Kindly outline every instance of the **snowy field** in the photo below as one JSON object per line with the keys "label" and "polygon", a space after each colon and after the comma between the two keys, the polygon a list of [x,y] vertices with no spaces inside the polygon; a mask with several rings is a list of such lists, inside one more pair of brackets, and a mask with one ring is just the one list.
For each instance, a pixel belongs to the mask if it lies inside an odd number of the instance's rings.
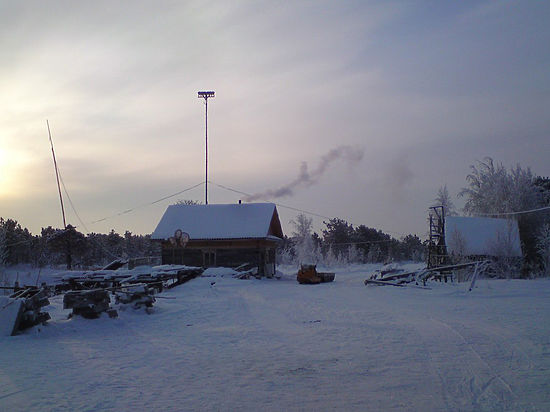
{"label": "snowy field", "polygon": [[48,310],[53,317],[47,326],[36,327],[17,337],[0,337],[0,411],[211,410],[233,411],[340,410],[478,411],[483,410],[550,411],[550,280],[480,280],[473,292],[467,292],[469,284],[430,284],[430,289],[365,286],[362,281],[377,267],[370,265],[337,269],[335,282],[318,285],[299,285],[290,275],[290,267],[281,280],[238,280],[210,271],[214,277],[201,277],[161,294],[152,314],[130,308],[119,312],[118,319],[68,319],[60,297],[52,298]]}

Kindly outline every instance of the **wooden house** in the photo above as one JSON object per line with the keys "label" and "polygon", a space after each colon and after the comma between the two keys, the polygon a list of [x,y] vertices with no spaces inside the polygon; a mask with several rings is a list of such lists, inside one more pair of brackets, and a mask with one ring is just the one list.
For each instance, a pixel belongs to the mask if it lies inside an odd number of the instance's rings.
{"label": "wooden house", "polygon": [[257,266],[259,275],[274,276],[276,263],[275,254],[277,246],[282,242],[283,234],[276,206],[270,203],[254,203],[242,204],[233,204],[185,205],[181,204],[169,206],[152,234],[151,238],[160,242],[162,246],[162,264],[182,264],[191,266],[214,267],[236,267],[246,264]]}

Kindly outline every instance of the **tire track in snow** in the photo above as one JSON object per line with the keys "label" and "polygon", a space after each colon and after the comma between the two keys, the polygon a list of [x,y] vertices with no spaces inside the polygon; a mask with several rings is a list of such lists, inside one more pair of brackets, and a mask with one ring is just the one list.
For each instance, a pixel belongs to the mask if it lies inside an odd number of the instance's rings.
{"label": "tire track in snow", "polygon": [[475,348],[474,345],[467,340],[464,335],[444,321],[430,317],[431,324],[437,324],[441,327],[451,332],[458,340],[460,344],[468,350],[461,353],[466,359],[469,358],[474,361],[467,364],[471,374],[469,381],[469,390],[472,395],[472,401],[474,406],[486,406],[479,404],[487,397],[492,399],[495,398],[505,405],[502,407],[510,408],[517,396],[507,381],[497,372],[485,360]]}

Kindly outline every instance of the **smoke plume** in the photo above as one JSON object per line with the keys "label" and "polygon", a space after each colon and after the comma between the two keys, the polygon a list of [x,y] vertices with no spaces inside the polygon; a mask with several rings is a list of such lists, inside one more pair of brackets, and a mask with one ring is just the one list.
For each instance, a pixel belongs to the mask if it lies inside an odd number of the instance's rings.
{"label": "smoke plume", "polygon": [[307,162],[303,161],[301,164],[298,176],[292,181],[278,188],[265,191],[261,193],[257,193],[247,197],[246,201],[253,201],[267,198],[271,199],[283,197],[292,196],[298,188],[309,187],[317,184],[323,175],[332,163],[339,159],[346,160],[350,165],[354,165],[361,161],[364,154],[363,149],[357,147],[347,146],[340,146],[331,150],[326,154],[322,156],[319,165],[313,170],[309,172]]}

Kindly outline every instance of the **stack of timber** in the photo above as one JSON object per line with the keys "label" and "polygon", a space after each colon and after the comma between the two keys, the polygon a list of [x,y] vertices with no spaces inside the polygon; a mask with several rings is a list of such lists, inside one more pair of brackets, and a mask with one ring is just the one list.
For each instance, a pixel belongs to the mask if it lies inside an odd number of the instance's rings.
{"label": "stack of timber", "polygon": [[117,316],[116,310],[110,310],[110,299],[108,290],[102,289],[96,289],[94,290],[86,290],[72,291],[65,293],[63,301],[64,309],[73,309],[72,313],[68,316],[79,315],[88,319],[94,319],[99,317],[103,312],[107,312],[111,318]]}
{"label": "stack of timber", "polygon": [[[201,267],[183,266],[173,265],[162,265],[154,267],[151,276],[162,283],[165,288],[169,289],[182,284],[201,275],[205,270]],[[143,278],[136,278],[137,281],[143,281]]]}
{"label": "stack of timber", "polygon": [[115,299],[115,303],[128,304],[132,304],[135,309],[141,308],[143,305],[147,308],[151,308],[155,300],[154,296],[155,290],[151,288],[146,285],[141,285],[137,285],[127,286],[120,289],[114,291]]}
{"label": "stack of timber", "polygon": [[160,292],[165,288],[172,288],[182,284],[202,274],[203,269],[199,267],[195,267],[170,265],[164,265],[153,267],[137,267],[131,270],[121,270],[103,269],[96,271],[80,271],[64,272],[60,274],[62,283],[55,290],[60,293],[66,291],[73,290],[107,289],[120,287],[125,284],[137,284],[145,283],[156,289]]}
{"label": "stack of timber", "polygon": [[334,281],[335,277],[335,273],[321,272],[317,272],[316,265],[306,265],[302,264],[297,274],[297,281],[301,284],[316,284],[330,282]]}
{"label": "stack of timber", "polygon": [[42,308],[50,304],[46,289],[42,288],[28,287],[16,290],[10,297],[0,296],[0,335],[12,336],[26,329],[45,322],[50,319],[49,313],[42,311]]}
{"label": "stack of timber", "polygon": [[64,298],[64,309],[73,309],[71,316],[78,315],[91,319],[98,318],[103,312],[107,312],[111,317],[117,317],[117,310],[110,308],[109,291],[113,292],[116,303],[131,304],[136,308],[144,306],[149,309],[155,301],[154,294],[163,290],[173,288],[203,274],[203,268],[174,265],[165,265],[153,267],[137,267],[131,270],[121,270],[119,266],[121,262],[115,261],[103,269],[97,271],[79,272],[65,272],[62,277],[62,286],[56,290],[59,292],[66,291]]}

